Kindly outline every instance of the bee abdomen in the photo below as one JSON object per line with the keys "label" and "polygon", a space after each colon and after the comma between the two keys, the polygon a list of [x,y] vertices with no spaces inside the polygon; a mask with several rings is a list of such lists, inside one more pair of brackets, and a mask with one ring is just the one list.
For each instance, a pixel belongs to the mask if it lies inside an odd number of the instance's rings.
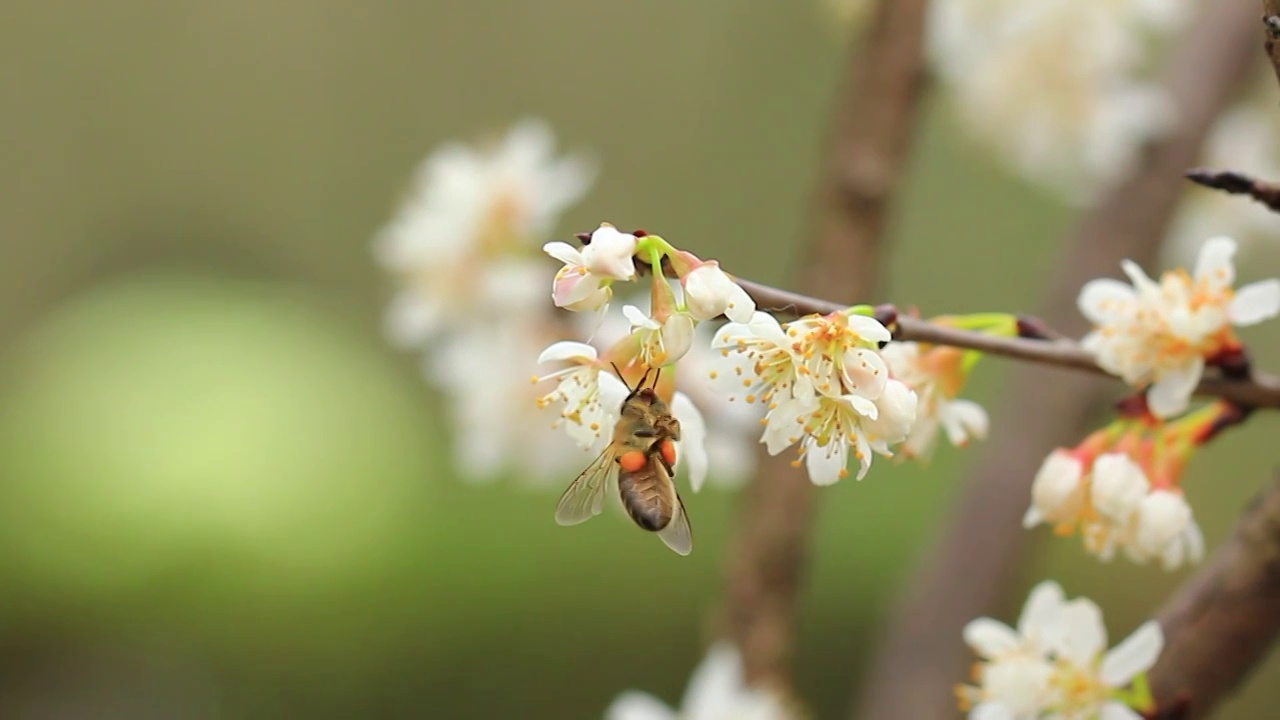
{"label": "bee abdomen", "polygon": [[670,523],[673,515],[673,504],[654,482],[638,482],[627,473],[621,473],[618,484],[622,503],[635,523],[647,531],[656,532],[662,530]]}

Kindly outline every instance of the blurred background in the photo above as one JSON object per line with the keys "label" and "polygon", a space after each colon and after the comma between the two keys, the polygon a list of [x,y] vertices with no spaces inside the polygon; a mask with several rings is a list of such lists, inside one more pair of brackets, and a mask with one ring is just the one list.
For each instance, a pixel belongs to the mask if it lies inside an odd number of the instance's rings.
{"label": "blurred background", "polygon": [[[752,279],[786,284],[792,247],[804,235],[831,97],[839,84],[849,33],[821,3],[592,3],[579,0],[396,3],[278,2],[167,3],[145,0],[67,5],[13,0],[0,27],[0,243],[0,716],[18,718],[593,718],[628,687],[677,702],[709,636],[736,494],[714,486],[686,497],[699,545],[683,559],[615,517],[567,530],[551,521],[558,492],[508,480],[480,486],[458,480],[447,415],[414,355],[389,346],[381,322],[393,286],[370,249],[421,159],[441,142],[501,132],[522,115],[545,117],[563,147],[591,152],[601,163],[598,184],[558,222],[556,240],[608,220],[624,228],[642,226]],[[897,214],[884,298],[931,313],[1034,309],[1071,209],[1017,178],[958,130],[945,101],[929,103],[907,195]],[[932,537],[973,455],[942,447],[929,468],[878,461],[867,479],[824,489],[799,646],[798,688],[819,718],[841,718],[890,599]],[[1028,587],[1046,577],[1101,603],[1114,641],[1129,634],[1188,573],[1095,562],[1074,542],[1044,543],[1003,617],[1012,620]],[[1275,468],[1276,416],[1264,413],[1193,461],[1185,485],[1211,549],[1223,539],[1244,502]],[[1220,717],[1253,719],[1280,702],[1280,663],[1265,665]],[[1260,366],[1280,370],[1280,333],[1268,324],[1244,332]],[[969,395],[989,405],[1009,365],[998,358],[980,364]],[[1241,282],[1280,274],[1278,245],[1252,248]]]}

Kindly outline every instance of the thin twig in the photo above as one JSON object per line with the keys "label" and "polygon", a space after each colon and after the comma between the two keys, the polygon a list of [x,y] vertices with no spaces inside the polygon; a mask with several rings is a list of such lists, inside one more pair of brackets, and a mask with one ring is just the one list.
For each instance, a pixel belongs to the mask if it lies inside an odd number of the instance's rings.
{"label": "thin twig", "polygon": [[[819,180],[819,207],[801,278],[804,286],[831,297],[855,297],[873,294],[890,206],[904,172],[925,75],[923,40],[927,0],[880,0],[866,37],[849,55],[848,86],[842,89],[834,112],[830,159]],[[768,455],[761,450],[758,472],[744,492],[738,522],[727,556],[727,590],[722,614],[728,636],[742,651],[747,682],[789,693],[797,605],[808,552],[808,536],[812,524],[814,488],[809,480],[789,466],[789,457]]]}
{"label": "thin twig", "polygon": [[[1171,599],[1158,616],[1165,638],[1165,647],[1149,677],[1158,709],[1180,710],[1179,719],[1192,720],[1208,717],[1221,699],[1239,685],[1256,663],[1264,658],[1280,632],[1280,524],[1280,474],[1270,485],[1256,496],[1237,524],[1232,536],[1214,554],[1210,560]],[[1162,720],[1173,715],[1156,713]]]}
{"label": "thin twig", "polygon": [[1219,190],[1229,194],[1246,195],[1261,203],[1274,211],[1280,212],[1280,183],[1257,179],[1236,171],[1219,171],[1202,168],[1196,168],[1185,173],[1188,179],[1207,188]]}
{"label": "thin twig", "polygon": [[[1024,556],[1035,545],[1021,525],[1035,471],[1050,448],[1077,440],[1095,406],[1103,401],[1108,385],[1087,373],[1068,374],[1046,383],[1042,368],[1021,364],[1006,375],[1003,399],[992,415],[993,438],[981,450],[981,458],[961,484],[964,488],[920,569],[901,596],[894,599],[882,648],[871,661],[853,717],[862,720],[931,720],[957,717],[951,686],[963,678],[971,659],[960,639],[964,624],[973,618],[1002,611]],[[1258,11],[1250,2],[1205,2],[1172,48],[1163,76],[1178,118],[1170,134],[1153,141],[1127,176],[1103,192],[1100,203],[1086,212],[1064,244],[1039,316],[1073,337],[1082,334],[1086,325],[1074,307],[1079,288],[1091,278],[1114,275],[1123,257],[1145,265],[1154,259],[1183,189],[1182,173],[1196,161],[1205,135],[1231,99],[1257,50]]]}
{"label": "thin twig", "polygon": [[[894,329],[895,340],[921,342],[976,350],[990,354],[1042,364],[1104,375],[1109,374],[1097,365],[1095,358],[1077,343],[1066,339],[1048,341],[1011,337],[1001,337],[934,324],[921,319],[898,315]],[[1280,377],[1254,372],[1250,378],[1237,380],[1219,377],[1204,377],[1196,391],[1198,395],[1222,398],[1242,406],[1280,408]],[[812,313],[824,314],[844,309],[840,304],[778,289],[738,278],[738,282],[753,298],[761,309],[800,315]]]}

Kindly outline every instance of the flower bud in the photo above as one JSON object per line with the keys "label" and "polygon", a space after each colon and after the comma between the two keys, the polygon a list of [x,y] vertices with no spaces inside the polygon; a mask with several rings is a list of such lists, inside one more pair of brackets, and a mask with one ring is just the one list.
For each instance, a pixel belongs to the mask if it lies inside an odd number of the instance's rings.
{"label": "flower bud", "polygon": [[748,322],[755,310],[755,304],[748,294],[721,269],[716,261],[708,261],[695,268],[682,278],[685,300],[690,314],[698,321],[709,320],[723,314],[736,322]]}

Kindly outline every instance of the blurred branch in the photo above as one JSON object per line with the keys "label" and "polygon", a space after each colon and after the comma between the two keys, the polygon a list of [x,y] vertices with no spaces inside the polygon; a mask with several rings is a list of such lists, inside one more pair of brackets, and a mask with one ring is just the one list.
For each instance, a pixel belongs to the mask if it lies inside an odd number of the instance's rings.
{"label": "blurred branch", "polygon": [[1199,185],[1231,194],[1246,195],[1263,204],[1273,211],[1280,212],[1280,184],[1253,178],[1243,173],[1232,171],[1217,171],[1201,168],[1187,171],[1186,177]]}
{"label": "blurred branch", "polygon": [[1262,0],[1264,34],[1264,49],[1272,65],[1278,81],[1280,81],[1280,0]]}
{"label": "blurred branch", "polygon": [[[1004,399],[993,414],[994,435],[970,475],[935,544],[901,597],[895,600],[883,644],[863,684],[863,696],[852,716],[861,720],[930,720],[957,716],[950,688],[964,676],[970,660],[961,638],[963,625],[974,617],[992,614],[1009,594],[1023,553],[1033,546],[1019,523],[1028,501],[1032,477],[1048,449],[1072,440],[1083,430],[1091,410],[1105,397],[1106,385],[1090,374],[1076,373],[1046,383],[1041,369],[1021,364],[1006,376]],[[1232,98],[1256,52],[1257,8],[1249,3],[1205,3],[1174,46],[1162,76],[1178,117],[1174,128],[1150,144],[1132,170],[1091,208],[1064,242],[1040,316],[1064,332],[1078,336],[1085,328],[1074,303],[1079,289],[1089,279],[1111,275],[1123,257],[1148,265],[1155,257],[1181,193],[1183,172],[1195,162],[1207,131]]]}
{"label": "blurred branch", "polygon": [[[921,319],[898,315],[891,325],[895,340],[920,342],[964,348],[1040,364],[1074,369],[1102,375],[1109,375],[1096,362],[1093,356],[1073,341],[1060,339],[1050,341],[1024,338],[1002,337],[933,324]],[[1204,378],[1197,389],[1199,395],[1220,397],[1242,406],[1280,408],[1280,376],[1255,373],[1248,378]],[[762,308],[799,314],[836,312],[848,306],[770,287],[738,278],[738,282]]]}
{"label": "blurred branch", "polygon": [[[866,37],[850,52],[846,85],[836,103],[829,160],[819,180],[818,218],[801,278],[805,286],[830,297],[854,297],[872,294],[890,207],[906,164],[925,77],[923,41],[927,0],[880,0]],[[738,523],[727,557],[727,590],[723,615],[727,634],[743,653],[747,681],[754,686],[769,686],[789,694],[796,609],[807,552],[808,534],[813,512],[813,485],[790,467],[790,458],[769,456],[761,451],[758,472],[744,493]]]}
{"label": "blurred branch", "polygon": [[1245,678],[1256,663],[1263,659],[1280,633],[1280,521],[1280,474],[1269,487],[1257,495],[1237,524],[1232,536],[1166,605],[1158,617],[1165,637],[1165,647],[1150,677],[1159,719],[1184,718],[1188,720],[1209,717],[1216,704]]}

